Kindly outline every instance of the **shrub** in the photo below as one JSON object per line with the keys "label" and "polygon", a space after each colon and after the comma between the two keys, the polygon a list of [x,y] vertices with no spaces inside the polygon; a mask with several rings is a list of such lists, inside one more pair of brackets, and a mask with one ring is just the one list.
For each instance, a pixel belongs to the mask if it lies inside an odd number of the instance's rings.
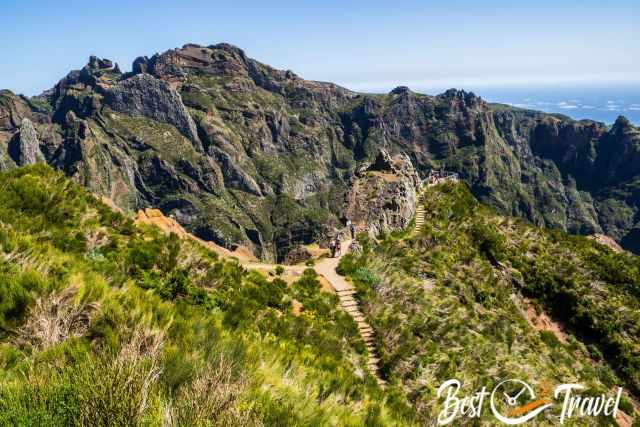
{"label": "shrub", "polygon": [[477,221],[470,229],[470,234],[477,248],[488,260],[494,264],[505,260],[506,258],[505,238],[493,224],[485,224]]}

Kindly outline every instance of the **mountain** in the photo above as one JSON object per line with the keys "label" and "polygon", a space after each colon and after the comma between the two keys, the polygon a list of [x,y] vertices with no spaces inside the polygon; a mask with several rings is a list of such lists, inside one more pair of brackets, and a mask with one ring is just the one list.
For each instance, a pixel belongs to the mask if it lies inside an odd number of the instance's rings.
{"label": "mountain", "polygon": [[191,44],[153,56],[135,59],[131,72],[125,74],[109,60],[92,57],[82,70],[73,71],[41,96],[28,98],[0,91],[0,168],[6,169],[43,160],[95,193],[105,196],[127,211],[156,206],[198,236],[231,249],[243,244],[264,260],[282,260],[296,245],[324,239],[353,209],[354,198],[350,196],[357,170],[373,161],[382,148],[395,155],[404,152],[423,176],[434,167],[458,172],[476,197],[504,214],[522,216],[533,223],[580,234],[608,234],[629,250],[640,252],[640,132],[621,116],[611,128],[599,123],[487,103],[472,93],[451,89],[436,97],[418,94],[403,86],[381,95],[355,93],[331,83],[304,80],[290,71],[280,71],[247,57],[241,49],[225,43],[204,47]]}

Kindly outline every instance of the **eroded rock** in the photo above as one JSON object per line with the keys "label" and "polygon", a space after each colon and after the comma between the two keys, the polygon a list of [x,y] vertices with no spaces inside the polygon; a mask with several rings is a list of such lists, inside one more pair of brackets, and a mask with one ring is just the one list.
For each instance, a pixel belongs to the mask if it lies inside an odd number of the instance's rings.
{"label": "eroded rock", "polygon": [[22,166],[36,163],[40,161],[44,161],[44,157],[40,149],[40,143],[37,132],[32,122],[28,118],[23,118],[20,128],[20,132],[18,138],[18,155],[16,161],[18,165]]}
{"label": "eroded rock", "polygon": [[161,122],[170,124],[174,126],[201,149],[201,145],[197,132],[196,125],[182,102],[181,96],[166,82],[147,74],[138,74],[120,82],[113,87],[107,90],[104,101],[106,105],[115,111],[134,116],[143,116]]}
{"label": "eroded rock", "polygon": [[380,150],[374,162],[358,171],[347,197],[346,217],[355,223],[359,228],[368,230],[375,235],[382,233],[405,228],[409,223],[415,213],[417,196],[420,179],[407,156],[401,153],[392,158],[390,154],[384,150]]}

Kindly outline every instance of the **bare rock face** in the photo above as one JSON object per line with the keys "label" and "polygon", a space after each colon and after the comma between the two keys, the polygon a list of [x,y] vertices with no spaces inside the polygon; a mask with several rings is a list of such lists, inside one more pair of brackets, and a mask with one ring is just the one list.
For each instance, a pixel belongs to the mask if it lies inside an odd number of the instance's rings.
{"label": "bare rock face", "polygon": [[358,227],[367,229],[376,236],[381,233],[405,228],[411,220],[416,210],[417,190],[419,186],[420,180],[409,158],[404,154],[396,155],[394,159],[384,150],[380,150],[374,162],[359,169],[347,198],[346,216],[355,223]]}
{"label": "bare rock face", "polygon": [[36,163],[40,161],[44,161],[44,157],[40,149],[40,144],[37,132],[32,122],[28,118],[23,118],[21,124],[19,136],[17,157],[16,161],[18,165],[22,166]]}
{"label": "bare rock face", "polygon": [[113,87],[108,89],[105,98],[105,104],[115,111],[134,116],[143,116],[161,122],[173,125],[184,135],[201,148],[195,123],[183,103],[180,95],[166,82],[147,74],[138,74],[120,82]]}

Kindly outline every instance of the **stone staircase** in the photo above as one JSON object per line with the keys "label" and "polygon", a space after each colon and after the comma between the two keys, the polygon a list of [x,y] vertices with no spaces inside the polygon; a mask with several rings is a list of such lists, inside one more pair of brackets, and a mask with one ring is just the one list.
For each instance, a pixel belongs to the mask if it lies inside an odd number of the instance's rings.
{"label": "stone staircase", "polygon": [[374,332],[371,326],[367,323],[363,314],[360,310],[357,300],[354,298],[356,293],[355,288],[338,290],[335,292],[339,298],[341,307],[353,318],[357,325],[360,334],[365,342],[368,354],[367,366],[371,373],[376,377],[378,384],[383,388],[387,383],[381,378],[379,372],[379,360],[374,342]]}
{"label": "stone staircase", "polygon": [[416,208],[415,227],[413,233],[415,234],[419,232],[423,226],[425,222],[424,194],[422,190],[417,198],[416,204]]}
{"label": "stone staircase", "polygon": [[[356,298],[356,291],[352,283],[348,282],[344,277],[339,275],[336,271],[340,257],[334,258],[323,258],[318,261],[315,266],[316,272],[324,277],[333,288],[339,299],[340,305],[354,320],[363,339],[367,347],[368,355],[367,366],[369,370],[376,378],[378,383],[381,387],[385,387],[386,381],[380,377],[379,368],[379,359],[374,342],[374,332],[372,327],[366,322],[364,314],[360,310],[358,302]],[[349,249],[351,241],[347,240],[343,245]]]}

